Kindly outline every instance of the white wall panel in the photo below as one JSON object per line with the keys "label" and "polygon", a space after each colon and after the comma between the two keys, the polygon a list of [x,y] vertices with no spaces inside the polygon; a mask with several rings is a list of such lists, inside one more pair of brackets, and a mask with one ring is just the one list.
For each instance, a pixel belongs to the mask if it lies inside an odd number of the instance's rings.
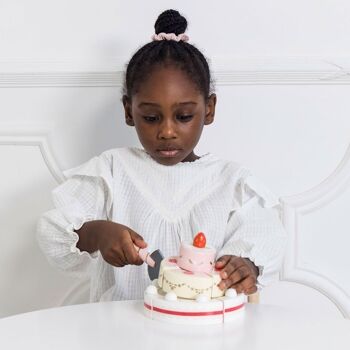
{"label": "white wall panel", "polygon": [[[125,125],[120,92],[120,88],[44,88],[22,89],[0,89],[2,99],[0,111],[8,112],[7,117],[3,114],[1,118],[0,128],[27,129],[36,125],[47,125],[49,142],[56,161],[60,169],[67,169],[87,160],[97,153],[109,148],[136,144],[137,138],[133,129]],[[14,103],[15,99],[20,99],[20,103]]]}
{"label": "white wall panel", "polygon": [[350,3],[346,0],[312,0],[306,1],[298,0],[290,1],[266,0],[262,1],[254,0],[249,1],[223,0],[219,2],[194,0],[154,0],[147,2],[132,0],[127,2],[108,0],[93,1],[73,0],[50,1],[40,0],[1,0],[0,33],[2,33],[2,58],[6,60],[25,57],[37,60],[58,60],[69,57],[84,57],[88,59],[110,56],[130,55],[139,44],[149,41],[155,19],[161,11],[170,8],[178,9],[187,15],[189,22],[189,32],[192,40],[210,56],[218,55],[261,56],[292,56],[297,55],[318,56],[328,56],[335,52],[340,55],[349,55],[348,36],[350,25],[348,18]]}
{"label": "white wall panel", "polygon": [[321,317],[330,317],[339,318],[341,312],[333,302],[330,302],[329,298],[317,289],[307,286],[304,284],[287,281],[281,281],[281,282],[273,284],[265,288],[260,294],[260,302],[264,304],[273,305],[300,312],[302,314],[306,314]]}
{"label": "white wall panel", "polygon": [[289,232],[289,239],[282,277],[287,280],[301,283],[314,288],[327,296],[339,309],[346,317],[350,317],[350,289],[348,269],[350,262],[347,250],[349,239],[348,231],[349,225],[348,213],[349,191],[350,146],[342,161],[332,174],[323,182],[309,191],[290,197],[282,198],[284,222]]}
{"label": "white wall panel", "polygon": [[55,168],[55,164],[51,164],[49,169],[46,163],[49,158],[44,150],[39,150],[43,143],[31,144],[34,138],[26,137],[21,137],[21,141],[16,137],[0,137],[1,180],[0,185],[0,220],[1,224],[0,237],[1,242],[0,251],[1,278],[0,285],[0,317],[61,304],[65,297],[78,282],[74,279],[59,273],[48,264],[37,244],[36,237],[36,227],[38,216],[50,206],[50,190],[58,184],[52,173]]}
{"label": "white wall panel", "polygon": [[349,143],[350,127],[348,112],[350,108],[350,86],[316,86],[312,85],[306,86],[283,85],[257,86],[233,86],[217,87],[218,101],[215,123],[205,128],[204,135],[200,142],[200,150],[205,151],[211,151],[227,158],[231,158],[246,164],[265,180],[273,190],[281,196],[290,195],[305,191],[317,185],[331,174],[343,158]]}

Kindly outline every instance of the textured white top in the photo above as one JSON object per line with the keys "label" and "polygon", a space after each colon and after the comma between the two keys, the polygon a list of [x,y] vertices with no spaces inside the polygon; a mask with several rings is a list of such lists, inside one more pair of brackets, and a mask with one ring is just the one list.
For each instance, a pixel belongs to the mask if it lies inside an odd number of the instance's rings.
{"label": "textured white top", "polygon": [[53,201],[56,208],[43,214],[38,223],[38,237],[40,245],[51,263],[62,269],[82,276],[88,274],[91,278],[90,301],[107,300],[140,299],[149,282],[146,265],[115,268],[105,262],[99,252],[91,254],[79,250],[76,246],[79,237],[74,231],[90,220],[105,219],[126,225],[144,237],[150,251],[160,249],[165,257],[178,254],[181,241],[192,242],[194,235],[200,231],[205,233],[208,245],[217,249],[217,258],[225,254],[230,254],[249,258],[259,267],[260,273],[258,280],[260,286],[266,285],[277,278],[283,254],[286,234],[279,217],[279,201],[248,169],[235,162],[221,160],[210,154],[206,154],[196,161],[167,166],[157,163],[143,150],[135,148],[121,148],[106,151],[82,165],[64,172],[68,180],[53,190]]}

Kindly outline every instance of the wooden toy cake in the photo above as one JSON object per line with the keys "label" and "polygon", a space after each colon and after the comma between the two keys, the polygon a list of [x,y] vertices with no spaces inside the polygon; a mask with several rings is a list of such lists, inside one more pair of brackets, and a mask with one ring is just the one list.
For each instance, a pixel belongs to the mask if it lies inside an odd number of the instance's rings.
{"label": "wooden toy cake", "polygon": [[181,243],[179,256],[167,258],[162,261],[160,266],[159,277],[150,285],[146,288],[144,295],[144,309],[147,316],[153,319],[165,321],[173,323],[194,324],[211,324],[228,322],[238,318],[244,311],[244,306],[246,299],[244,294],[237,295],[234,289],[228,289],[224,291],[218,288],[218,285],[221,280],[219,272],[214,269],[216,250],[206,246],[206,240],[204,234],[200,232],[195,236],[193,244]]}

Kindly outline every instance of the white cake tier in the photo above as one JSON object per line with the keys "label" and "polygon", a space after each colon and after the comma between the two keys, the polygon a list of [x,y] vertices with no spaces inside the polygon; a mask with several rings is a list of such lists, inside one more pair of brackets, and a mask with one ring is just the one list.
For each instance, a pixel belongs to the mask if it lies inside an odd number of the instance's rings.
{"label": "white cake tier", "polygon": [[190,300],[177,298],[175,294],[171,292],[164,294],[161,289],[151,284],[146,290],[144,296],[144,310],[146,315],[152,319],[173,323],[182,324],[214,324],[230,322],[240,319],[244,313],[244,306],[247,298],[244,294],[236,295],[233,293],[227,293],[228,296],[212,299],[210,299],[203,295],[198,296],[196,300]]}
{"label": "white cake tier", "polygon": [[165,292],[174,292],[178,297],[188,299],[195,299],[199,294],[204,295],[210,298],[216,298],[224,295],[224,291],[223,291],[217,287],[221,279],[219,273],[215,271],[211,272],[212,273],[191,272],[181,269],[177,264],[177,256],[162,260],[159,274],[158,283],[159,287]]}

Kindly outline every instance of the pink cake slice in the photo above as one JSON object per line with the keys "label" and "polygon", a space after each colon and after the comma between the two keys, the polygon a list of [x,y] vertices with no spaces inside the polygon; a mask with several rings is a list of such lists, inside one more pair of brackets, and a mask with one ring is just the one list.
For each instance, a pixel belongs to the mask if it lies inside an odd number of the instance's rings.
{"label": "pink cake slice", "polygon": [[208,247],[199,248],[187,243],[181,243],[179,257],[177,258],[177,262],[178,266],[185,270],[193,272],[201,272],[210,274],[213,270],[214,266],[216,250],[215,249]]}

